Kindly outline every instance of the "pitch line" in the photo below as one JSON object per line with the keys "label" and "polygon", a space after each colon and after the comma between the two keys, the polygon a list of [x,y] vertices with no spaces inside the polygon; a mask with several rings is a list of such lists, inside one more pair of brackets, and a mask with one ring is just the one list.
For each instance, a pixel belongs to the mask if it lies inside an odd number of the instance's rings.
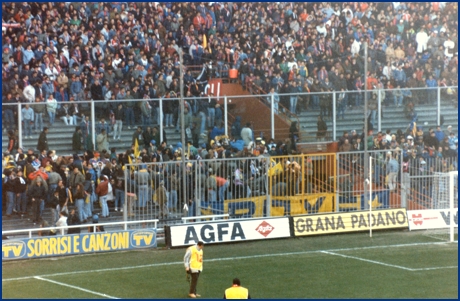
{"label": "pitch line", "polygon": [[388,264],[381,262],[366,259],[353,256],[345,255],[327,251],[321,251],[321,253],[323,253],[338,256],[346,258],[356,259],[357,260],[372,263],[382,265],[384,266],[397,268],[405,270],[411,271],[412,269],[401,266],[396,265]]}
{"label": "pitch line", "polygon": [[426,271],[430,270],[447,269],[458,268],[458,266],[435,267],[423,268],[407,268],[407,267],[390,264],[385,263],[377,261],[366,259],[358,257],[341,254],[336,253],[328,251],[321,251],[321,254],[322,253],[348,258],[354,259],[366,262],[368,262],[385,266],[397,268],[409,271]]}
{"label": "pitch line", "polygon": [[[230,257],[222,258],[206,259],[206,262],[211,262],[226,261],[242,259],[248,259],[268,257],[298,255],[319,253],[324,252],[335,252],[359,250],[364,250],[385,248],[394,247],[405,247],[418,246],[435,245],[448,244],[445,242],[430,242],[426,243],[399,244],[393,245],[372,246],[366,247],[344,248],[324,250],[320,250],[304,251],[269,254],[250,255],[248,256]],[[28,276],[13,278],[2,278],[2,282],[10,281],[25,280],[31,279],[35,277],[45,277],[64,276],[69,275],[89,273],[108,272],[153,267],[175,265],[183,265],[183,261],[178,261],[174,262],[158,263],[151,264],[134,266],[111,268],[68,272],[62,273],[57,273],[34,276]]]}
{"label": "pitch line", "polygon": [[34,276],[33,278],[40,280],[49,282],[55,284],[79,290],[96,295],[104,297],[111,299],[121,299],[116,297],[115,297],[105,294],[89,290],[79,287],[72,285],[67,284],[60,282],[48,279],[38,276]]}

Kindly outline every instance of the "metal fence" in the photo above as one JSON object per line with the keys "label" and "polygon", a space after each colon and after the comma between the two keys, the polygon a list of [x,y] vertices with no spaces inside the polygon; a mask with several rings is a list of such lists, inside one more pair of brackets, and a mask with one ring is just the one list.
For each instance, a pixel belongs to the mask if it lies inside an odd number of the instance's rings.
{"label": "metal fence", "polygon": [[[291,215],[322,212],[331,212],[335,211],[334,192],[336,187],[334,179],[335,167],[335,154],[326,154],[322,155],[300,155],[289,157],[270,157],[262,155],[243,158],[236,158],[158,162],[152,163],[134,163],[126,165],[123,179],[118,179],[124,182],[124,217],[128,220],[139,220],[159,218],[170,223],[180,222],[180,217],[186,216],[190,217],[208,215],[229,214],[229,218],[244,218]],[[121,198],[121,192],[117,192],[118,187],[115,183],[115,195]]]}
{"label": "metal fence", "polygon": [[[373,208],[397,208],[401,207],[409,209],[441,209],[448,201],[448,171],[458,170],[458,158],[454,157],[442,158],[438,156],[430,156],[420,157],[404,156],[403,150],[380,150],[378,151],[369,151],[372,164],[372,200]],[[364,152],[345,152],[337,154],[337,193],[338,207],[340,211],[361,210],[365,209],[365,202],[369,202],[369,195],[365,193],[365,179],[370,177],[364,174]]]}
{"label": "metal fence", "polygon": [[[109,144],[119,145],[118,140],[122,140],[128,146],[130,136],[134,127],[140,126],[144,128],[156,126],[163,141],[166,128],[174,128],[179,132],[179,99],[170,97],[157,99],[119,100],[114,98],[96,101],[83,99],[73,102],[77,104],[77,110],[73,109],[71,102],[58,102],[55,109],[51,109],[47,103],[27,103],[33,111],[33,121],[23,119],[25,103],[2,104],[3,126],[4,130],[17,129],[19,147],[35,148],[39,132],[46,126],[50,127],[50,136],[53,143],[62,145],[62,154],[71,154],[75,152],[72,148],[71,137],[75,127],[79,126],[85,129],[83,133],[84,139],[83,144],[91,142],[97,150],[97,136],[105,125],[101,125],[102,117],[108,128],[108,134]],[[344,92],[347,96],[347,102],[339,102],[339,92],[283,94],[278,94],[281,99],[293,96],[303,99],[310,99],[309,111],[318,110],[316,100],[322,96],[326,96],[321,102],[329,102],[324,111],[319,114],[325,114],[332,125],[326,137],[326,141],[335,141],[337,137],[336,129],[340,126],[359,129],[362,125],[362,119],[356,120],[352,123],[341,118],[341,110],[354,105],[354,112],[363,112],[363,92],[351,91]],[[216,113],[215,109],[205,107],[209,102],[209,98],[189,97],[184,98],[190,117],[196,112],[200,118],[199,131],[195,131],[197,136],[186,138],[191,139],[196,138],[207,131],[207,128],[220,121],[225,135],[231,135],[231,127],[235,117],[230,113],[232,104],[230,98],[226,96],[216,97],[219,104],[222,115]],[[275,138],[286,134],[278,131],[275,122],[274,115],[278,115],[287,122],[294,121],[301,122],[300,136],[303,142],[316,141],[316,120],[299,120],[300,109],[292,112],[285,108],[277,109],[273,106],[274,96],[269,94],[261,95],[231,96],[232,99],[243,98],[261,102],[268,106],[270,110],[270,128],[261,128],[266,137]],[[438,87],[433,89],[421,88],[406,89],[407,96],[403,96],[403,104],[411,99],[436,106],[436,111],[430,115],[430,124],[441,124],[443,116],[457,107],[457,87]],[[369,111],[369,115],[375,129],[381,131],[382,117],[382,111],[387,115],[388,108],[382,109],[387,104],[393,111],[394,101],[393,90],[380,89],[368,91],[369,97],[376,93],[378,99],[377,108]],[[112,120],[110,111],[115,112],[119,103],[124,104],[125,109],[122,119]],[[87,118],[87,129],[83,124]],[[151,106],[144,106],[148,100]],[[402,112],[404,108],[394,108]],[[67,111],[63,109],[66,105],[69,107]],[[67,133],[66,137],[58,135]],[[300,103],[296,107],[300,108]]]}

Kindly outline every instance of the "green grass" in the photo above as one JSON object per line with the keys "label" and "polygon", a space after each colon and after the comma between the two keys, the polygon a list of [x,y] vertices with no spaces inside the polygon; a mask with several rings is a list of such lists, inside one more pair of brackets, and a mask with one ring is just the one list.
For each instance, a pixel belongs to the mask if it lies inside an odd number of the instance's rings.
{"label": "green grass", "polygon": [[[204,251],[204,270],[199,279],[198,292],[205,298],[222,298],[224,290],[229,287],[234,277],[240,277],[243,286],[249,288],[252,298],[458,298],[458,243],[443,243],[424,236],[419,232],[398,231],[374,232],[372,239],[367,233],[359,233],[212,245],[206,245]],[[8,262],[3,262],[2,298],[104,298],[103,294],[119,298],[187,298],[188,287],[182,262],[185,248],[171,249],[159,248],[139,251],[119,252]],[[52,284],[44,279],[57,282]],[[43,280],[34,278],[42,276]]]}

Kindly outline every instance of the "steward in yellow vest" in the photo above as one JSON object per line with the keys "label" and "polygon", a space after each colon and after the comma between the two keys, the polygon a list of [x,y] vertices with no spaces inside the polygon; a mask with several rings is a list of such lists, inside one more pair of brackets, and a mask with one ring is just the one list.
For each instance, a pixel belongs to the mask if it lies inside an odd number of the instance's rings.
{"label": "steward in yellow vest", "polygon": [[238,278],[234,278],[232,287],[226,289],[224,295],[224,299],[251,299],[248,289],[241,286],[240,280]]}
{"label": "steward in yellow vest", "polygon": [[189,297],[193,298],[200,297],[200,295],[196,293],[196,288],[199,276],[202,271],[203,267],[203,248],[204,244],[201,240],[196,245],[188,248],[184,257],[184,264],[186,272],[191,275],[191,280],[190,284]]}

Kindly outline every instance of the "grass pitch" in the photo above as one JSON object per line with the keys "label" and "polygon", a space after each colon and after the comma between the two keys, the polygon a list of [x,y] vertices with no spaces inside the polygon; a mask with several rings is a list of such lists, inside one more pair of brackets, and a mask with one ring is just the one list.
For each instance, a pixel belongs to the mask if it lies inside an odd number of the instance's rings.
{"label": "grass pitch", "polygon": [[[443,242],[424,236],[422,232],[405,231],[375,231],[371,239],[368,233],[359,233],[212,245],[204,245],[204,269],[200,277],[197,291],[204,298],[222,298],[225,289],[229,287],[233,278],[238,276],[253,298],[406,298],[458,298],[458,244]],[[159,247],[158,249],[73,256],[48,259],[36,259],[2,263],[2,298],[8,298],[150,298],[169,298],[180,299],[187,298],[188,286],[182,261],[186,248],[166,249]]]}

